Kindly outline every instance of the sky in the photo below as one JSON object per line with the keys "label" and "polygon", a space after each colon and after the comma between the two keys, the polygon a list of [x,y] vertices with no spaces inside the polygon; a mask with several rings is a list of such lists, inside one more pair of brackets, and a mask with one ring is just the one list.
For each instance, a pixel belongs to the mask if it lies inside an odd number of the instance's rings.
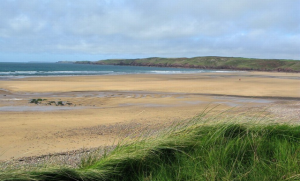
{"label": "sky", "polygon": [[46,62],[88,60],[93,61],[105,59],[122,58],[169,57],[223,56],[236,57],[261,58],[290,59],[300,60],[300,0],[194,0],[55,0],[0,0],[0,62],[7,62],[37,61]]}

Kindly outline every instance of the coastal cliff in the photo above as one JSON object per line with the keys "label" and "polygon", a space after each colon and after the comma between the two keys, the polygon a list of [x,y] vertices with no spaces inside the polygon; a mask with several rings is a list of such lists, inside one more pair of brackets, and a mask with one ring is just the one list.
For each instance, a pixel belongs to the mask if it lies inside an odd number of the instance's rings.
{"label": "coastal cliff", "polygon": [[258,59],[252,58],[230,57],[205,56],[207,57],[180,58],[163,58],[155,57],[140,59],[112,59],[96,61],[78,61],[74,63],[81,64],[111,65],[137,66],[169,67],[191,68],[204,69],[221,69],[232,70],[267,71],[290,72],[300,72],[300,61],[295,60],[273,59]]}

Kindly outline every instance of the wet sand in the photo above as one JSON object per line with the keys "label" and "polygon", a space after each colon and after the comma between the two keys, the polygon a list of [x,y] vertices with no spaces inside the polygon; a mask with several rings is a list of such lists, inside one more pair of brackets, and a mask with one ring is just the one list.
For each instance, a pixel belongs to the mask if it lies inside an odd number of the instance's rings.
{"label": "wet sand", "polygon": [[[217,112],[235,107],[237,111],[231,111],[232,115],[240,111],[257,110],[265,110],[270,115],[283,121],[293,120],[295,122],[299,121],[300,113],[300,74],[288,73],[241,72],[223,73],[179,74],[173,75],[125,75],[54,77],[37,77],[6,80],[0,81],[0,160],[17,159],[23,157],[76,150],[83,148],[93,148],[99,146],[109,146],[132,133],[147,130],[157,131],[174,122],[193,117],[208,107],[218,106],[213,110]],[[71,103],[70,105],[49,105],[49,101]],[[38,104],[29,103],[30,99],[46,98]]]}

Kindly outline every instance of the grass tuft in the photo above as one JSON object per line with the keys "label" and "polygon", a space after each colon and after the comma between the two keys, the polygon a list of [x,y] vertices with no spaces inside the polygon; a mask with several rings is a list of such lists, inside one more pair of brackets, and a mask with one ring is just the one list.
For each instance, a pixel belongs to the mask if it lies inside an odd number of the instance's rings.
{"label": "grass tuft", "polygon": [[114,150],[100,157],[96,154],[83,158],[79,168],[69,168],[65,166],[56,168],[42,168],[28,171],[14,170],[0,173],[0,180],[41,180],[45,181],[60,180],[85,180],[103,180],[107,181],[114,180],[182,180],[300,180],[300,126],[283,124],[255,124],[228,121],[224,121],[215,122],[216,119],[225,119],[216,117],[209,122],[204,113],[188,121],[185,121],[172,127],[159,135],[138,139],[133,142],[125,142],[116,146]]}

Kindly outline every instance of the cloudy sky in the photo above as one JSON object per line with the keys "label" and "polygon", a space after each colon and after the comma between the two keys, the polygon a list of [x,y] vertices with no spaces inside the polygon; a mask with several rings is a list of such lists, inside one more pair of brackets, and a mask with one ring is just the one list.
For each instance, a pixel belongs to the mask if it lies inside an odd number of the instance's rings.
{"label": "cloudy sky", "polygon": [[194,0],[56,0],[0,0],[0,61],[49,61],[72,60],[96,60],[114,58],[173,57],[187,57],[212,55],[257,58],[279,58],[300,60],[300,0]]}

